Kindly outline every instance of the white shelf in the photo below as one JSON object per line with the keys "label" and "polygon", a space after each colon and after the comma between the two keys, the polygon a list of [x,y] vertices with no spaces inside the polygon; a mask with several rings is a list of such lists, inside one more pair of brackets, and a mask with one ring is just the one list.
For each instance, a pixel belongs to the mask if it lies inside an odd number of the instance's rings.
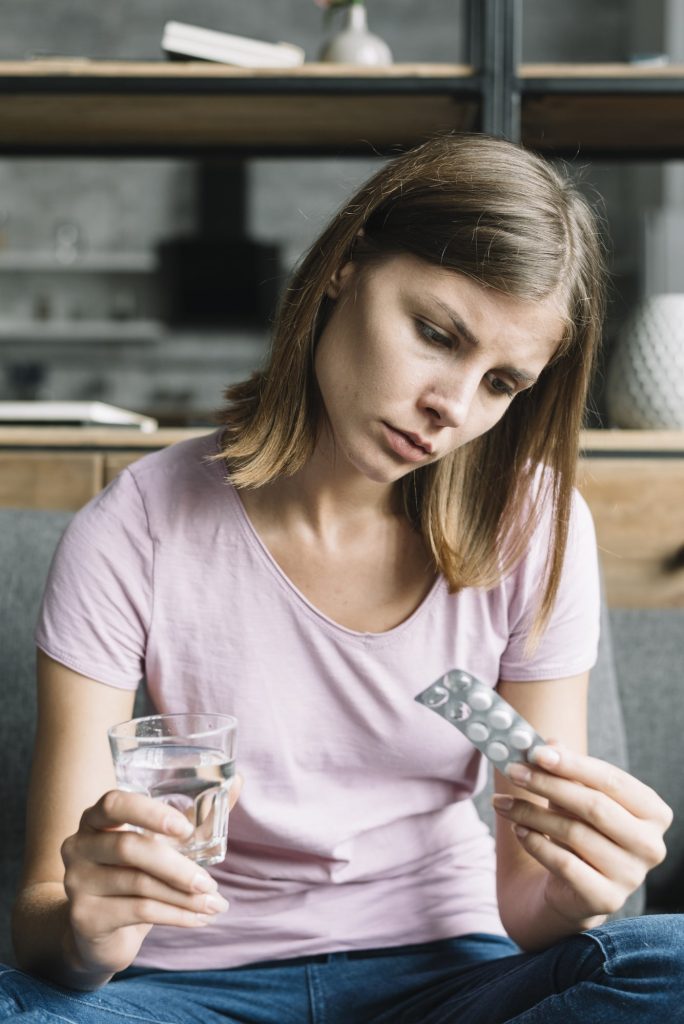
{"label": "white shelf", "polygon": [[58,258],[55,254],[25,251],[0,252],[0,272],[59,272],[78,273],[82,272],[141,273],[153,273],[157,268],[157,260],[152,252],[98,252],[84,253],[71,260]]}
{"label": "white shelf", "polygon": [[156,343],[164,337],[166,332],[162,324],[154,320],[109,320],[103,321],[75,320],[35,322],[23,321],[0,321],[0,343],[9,343],[21,341],[34,342],[135,342]]}

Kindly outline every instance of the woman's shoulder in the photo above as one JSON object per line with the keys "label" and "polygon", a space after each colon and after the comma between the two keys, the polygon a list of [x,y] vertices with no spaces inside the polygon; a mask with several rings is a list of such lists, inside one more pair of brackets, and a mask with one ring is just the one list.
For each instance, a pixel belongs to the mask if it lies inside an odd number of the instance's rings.
{"label": "woman's shoulder", "polygon": [[225,514],[227,496],[234,490],[228,480],[224,463],[213,458],[218,452],[218,431],[176,443],[138,459],[121,472],[119,487],[121,500],[125,501],[127,495],[133,492],[132,501],[139,501],[151,525],[180,519],[189,516],[196,520],[222,509]]}
{"label": "woman's shoulder", "polygon": [[171,494],[179,495],[188,488],[212,489],[224,482],[225,474],[221,462],[212,459],[219,451],[219,431],[181,441],[145,455],[131,463],[123,472],[129,472],[141,492],[149,496]]}
{"label": "woman's shoulder", "polygon": [[148,454],[128,465],[100,492],[76,513],[67,532],[84,538],[89,535],[104,537],[108,532],[112,539],[123,532],[129,540],[137,538],[139,545],[160,537],[188,520],[199,527],[203,518],[214,515],[221,509],[225,512],[232,486],[226,482],[226,474],[221,462],[210,460],[217,450],[217,433],[189,439]]}

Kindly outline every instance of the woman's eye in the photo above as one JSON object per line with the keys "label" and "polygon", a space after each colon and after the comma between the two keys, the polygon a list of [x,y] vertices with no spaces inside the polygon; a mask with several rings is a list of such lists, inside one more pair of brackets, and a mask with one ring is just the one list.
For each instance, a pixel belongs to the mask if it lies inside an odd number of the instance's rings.
{"label": "woman's eye", "polygon": [[455,341],[449,336],[437,331],[428,324],[418,319],[417,324],[419,332],[429,341],[442,347],[449,348],[455,348]]}
{"label": "woman's eye", "polygon": [[510,398],[514,397],[515,391],[506,381],[499,377],[495,376],[490,376],[488,379],[490,386],[495,393],[504,395]]}

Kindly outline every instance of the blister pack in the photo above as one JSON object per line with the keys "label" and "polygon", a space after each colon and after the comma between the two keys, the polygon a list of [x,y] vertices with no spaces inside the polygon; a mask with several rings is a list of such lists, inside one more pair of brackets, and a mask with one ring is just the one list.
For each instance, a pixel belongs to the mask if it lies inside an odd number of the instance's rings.
{"label": "blister pack", "polygon": [[463,670],[454,669],[445,674],[416,696],[415,700],[441,716],[456,728],[502,772],[510,762],[527,762],[534,747],[545,745],[545,741],[523,717],[494,690]]}

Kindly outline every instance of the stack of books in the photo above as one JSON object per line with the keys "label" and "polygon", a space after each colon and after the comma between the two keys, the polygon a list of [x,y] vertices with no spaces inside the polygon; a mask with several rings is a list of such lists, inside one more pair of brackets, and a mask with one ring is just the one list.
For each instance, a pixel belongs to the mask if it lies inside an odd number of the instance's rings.
{"label": "stack of books", "polygon": [[271,43],[207,29],[175,21],[168,21],[165,26],[161,44],[164,51],[172,58],[193,58],[224,63],[243,67],[262,68],[287,68],[304,64],[305,52],[301,47],[285,42]]}

